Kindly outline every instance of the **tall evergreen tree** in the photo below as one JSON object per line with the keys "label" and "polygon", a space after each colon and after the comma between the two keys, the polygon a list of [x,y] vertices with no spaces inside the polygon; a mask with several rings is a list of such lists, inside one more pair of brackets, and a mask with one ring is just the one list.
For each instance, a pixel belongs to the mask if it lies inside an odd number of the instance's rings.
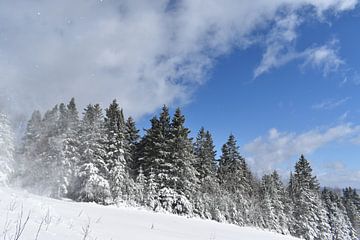
{"label": "tall evergreen tree", "polygon": [[205,131],[204,128],[201,128],[197,135],[196,140],[194,144],[194,152],[196,156],[196,160],[195,167],[198,172],[198,179],[202,182],[207,178],[213,181],[216,174],[217,165],[216,158],[216,152],[212,137],[209,131]]}
{"label": "tall evergreen tree", "polygon": [[128,167],[128,171],[132,177],[133,177],[137,175],[138,167],[139,167],[137,161],[136,163],[137,154],[137,150],[140,137],[139,135],[139,131],[136,127],[136,124],[132,117],[129,117],[126,122],[125,125],[125,157],[126,163]]}
{"label": "tall evergreen tree", "polygon": [[5,114],[0,112],[0,184],[4,184],[8,181],[8,177],[13,173],[14,163],[15,146],[14,139],[14,134],[12,129],[10,125],[10,122],[8,118]]}
{"label": "tall evergreen tree", "polygon": [[78,170],[77,167],[79,165],[80,157],[79,148],[80,144],[80,140],[79,136],[80,132],[80,125],[78,113],[75,102],[75,98],[72,98],[67,106],[61,104],[59,108],[60,110],[59,125],[62,129],[60,133],[59,139],[62,143],[62,148],[61,157],[57,167],[57,174],[56,176],[57,180],[53,190],[53,196],[58,197],[68,196],[69,197],[74,194],[75,189],[73,188],[76,174]]}
{"label": "tall evergreen tree", "polygon": [[109,171],[110,187],[112,195],[115,200],[119,199],[125,195],[126,190],[126,183],[128,180],[128,176],[126,167],[125,152],[125,138],[126,130],[124,118],[123,113],[118,104],[116,100],[114,100],[106,110],[105,125],[105,129],[107,136],[107,164]]}
{"label": "tall evergreen tree", "polygon": [[198,173],[194,167],[195,161],[195,156],[193,152],[193,147],[191,138],[188,136],[190,132],[189,129],[184,126],[185,118],[182,114],[180,109],[178,107],[175,112],[174,116],[171,123],[170,158],[170,161],[168,162],[170,179],[168,186],[176,191],[181,195],[188,196],[186,197],[190,198],[192,193],[197,190],[197,180],[196,176]]}
{"label": "tall evergreen tree", "polygon": [[166,187],[165,184],[168,180],[168,176],[169,168],[168,164],[170,157],[170,120],[169,109],[165,106],[164,106],[160,115],[160,118],[155,117],[151,119],[151,125],[150,129],[147,129],[145,135],[140,143],[139,159],[138,160],[143,170],[146,177],[148,177],[152,174],[154,174],[154,180],[157,184],[158,188]]}
{"label": "tall evergreen tree", "polygon": [[322,192],[322,199],[326,208],[327,212],[328,221],[331,228],[332,239],[351,240],[355,240],[357,239],[355,230],[354,229],[347,214],[346,210],[342,203],[340,196],[334,192],[329,190],[325,188]]}
{"label": "tall evergreen tree", "polygon": [[97,104],[95,105],[88,105],[85,111],[81,128],[81,143],[80,150],[81,156],[76,188],[78,189],[76,199],[80,201],[93,201],[105,204],[109,202],[111,196],[109,183],[107,179],[108,175],[108,170],[105,162],[106,158],[106,151],[105,144],[107,140],[105,138],[105,132],[101,107]]}
{"label": "tall evergreen tree", "polygon": [[343,203],[345,208],[347,212],[347,214],[353,227],[356,231],[358,236],[360,236],[360,198],[355,189],[348,187],[343,190]]}
{"label": "tall evergreen tree", "polygon": [[252,175],[246,163],[244,158],[240,155],[236,141],[235,136],[231,134],[229,137],[227,142],[223,145],[222,150],[222,154],[220,158],[219,164],[218,175],[220,182],[223,187],[227,189],[231,192],[239,192],[243,194],[251,194],[252,190]]}
{"label": "tall evergreen tree", "polygon": [[261,204],[262,212],[261,217],[262,215],[263,223],[265,228],[274,230],[280,233],[287,234],[289,233],[289,226],[288,224],[291,220],[289,210],[289,201],[284,187],[277,172],[275,171],[270,175],[264,175],[262,179],[260,193]]}
{"label": "tall evergreen tree", "polygon": [[332,239],[331,230],[326,217],[326,210],[323,205],[320,197],[319,184],[315,176],[312,176],[312,170],[309,163],[302,154],[295,167],[295,173],[293,177],[293,191],[290,195],[293,197],[294,208],[293,215],[295,221],[292,229],[295,236],[310,240],[313,239]]}

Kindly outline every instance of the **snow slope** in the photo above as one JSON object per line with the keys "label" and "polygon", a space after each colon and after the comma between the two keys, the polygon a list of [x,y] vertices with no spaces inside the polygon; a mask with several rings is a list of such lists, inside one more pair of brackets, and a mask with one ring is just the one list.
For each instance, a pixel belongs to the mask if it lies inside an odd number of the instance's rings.
{"label": "snow slope", "polygon": [[[233,240],[245,239],[243,240],[295,240],[296,238],[246,227],[240,227],[228,224],[223,224],[212,221],[184,217],[163,213],[156,213],[149,211],[129,207],[103,206],[91,203],[79,203],[62,200],[58,200],[37,196],[18,190],[2,187],[0,189],[0,233],[1,239],[15,239],[12,237],[16,229],[16,224],[19,222],[21,211],[23,212],[22,225],[30,212],[30,217],[20,238],[24,240],[36,239],[37,231],[40,229],[37,240],[70,240],[74,239],[121,240]],[[83,238],[88,226],[89,237]]]}

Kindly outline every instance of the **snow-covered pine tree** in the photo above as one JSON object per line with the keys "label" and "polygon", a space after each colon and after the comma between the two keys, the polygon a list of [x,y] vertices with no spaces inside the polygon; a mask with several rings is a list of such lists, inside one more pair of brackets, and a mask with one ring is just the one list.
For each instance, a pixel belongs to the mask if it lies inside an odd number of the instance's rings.
{"label": "snow-covered pine tree", "polygon": [[139,152],[139,156],[138,161],[144,172],[144,174],[148,179],[151,174],[153,174],[153,180],[156,184],[158,190],[162,188],[169,187],[165,184],[170,180],[168,175],[170,166],[168,164],[170,156],[170,119],[168,107],[164,106],[160,115],[160,118],[154,117],[151,120],[151,128],[146,130],[145,135],[142,139],[140,143]]}
{"label": "snow-covered pine tree", "polygon": [[48,194],[53,194],[53,188],[56,184],[57,178],[53,176],[57,175],[57,170],[58,163],[63,159],[62,152],[62,142],[59,136],[59,106],[55,105],[52,109],[46,112],[43,117],[41,127],[40,140],[38,146],[38,155],[33,159],[34,163],[32,172],[36,172],[37,175],[34,175],[35,182],[34,182],[37,188],[33,190]]}
{"label": "snow-covered pine tree", "polygon": [[125,138],[126,130],[124,118],[123,113],[118,104],[116,100],[114,100],[106,110],[105,125],[105,130],[107,138],[106,146],[107,156],[107,166],[109,170],[109,180],[111,193],[114,200],[117,201],[121,199],[127,199],[130,194],[127,190],[128,189],[126,185],[130,181],[126,167],[125,152]]}
{"label": "snow-covered pine tree", "polygon": [[93,105],[89,104],[85,110],[81,126],[81,139],[80,152],[81,156],[79,170],[77,174],[76,191],[76,200],[81,201],[92,201],[104,204],[111,202],[111,195],[109,183],[107,179],[108,175],[108,170],[105,162],[106,158],[106,142],[102,111],[98,104]]}
{"label": "snow-covered pine tree", "polygon": [[227,189],[231,192],[239,192],[243,194],[250,195],[252,191],[252,184],[253,178],[249,168],[246,163],[244,158],[240,155],[236,141],[235,137],[232,133],[229,137],[227,142],[223,145],[222,150],[222,154],[219,161],[218,177],[222,186]]}
{"label": "snow-covered pine tree", "polygon": [[260,197],[261,202],[260,206],[262,209],[261,214],[263,221],[261,222],[265,225],[262,226],[267,229],[271,229],[283,234],[289,234],[289,228],[288,224],[290,220],[288,210],[287,212],[288,207],[287,204],[289,203],[285,189],[283,185],[277,172],[275,171],[270,175],[264,175],[261,182]]}
{"label": "snow-covered pine tree", "polygon": [[216,174],[217,165],[216,158],[216,152],[212,137],[209,131],[205,131],[203,126],[198,133],[194,145],[194,153],[196,157],[195,167],[198,173],[198,177],[201,183],[207,179],[213,181]]}
{"label": "snow-covered pine tree", "polygon": [[254,201],[253,196],[254,192],[254,180],[249,168],[246,163],[244,158],[240,155],[236,141],[235,137],[231,134],[229,137],[227,142],[223,145],[222,150],[222,154],[219,161],[218,176],[221,186],[228,191],[233,195],[233,199],[236,205],[235,209],[237,209],[233,215],[237,218],[232,220],[242,225],[245,224],[251,224],[252,220],[251,211],[250,212],[251,205]]}
{"label": "snow-covered pine tree", "polygon": [[170,158],[168,163],[169,169],[169,176],[167,186],[172,189],[180,195],[177,200],[177,204],[179,204],[182,206],[173,206],[177,209],[178,213],[186,213],[182,211],[190,211],[185,208],[184,204],[189,204],[180,201],[187,200],[182,197],[186,197],[188,200],[192,199],[193,195],[198,189],[198,184],[197,177],[198,173],[194,167],[195,161],[195,156],[193,152],[193,146],[191,138],[189,138],[189,129],[184,126],[185,120],[185,116],[181,112],[180,108],[177,108],[173,117],[171,124],[170,147]]}
{"label": "snow-covered pine tree", "polygon": [[77,169],[80,159],[79,149],[80,143],[79,135],[80,131],[80,125],[78,113],[76,106],[75,100],[76,99],[72,98],[67,106],[61,103],[59,107],[60,111],[59,123],[60,131],[59,139],[62,143],[62,147],[61,158],[58,163],[57,170],[57,180],[53,192],[53,197],[62,197],[67,196],[72,197],[74,194],[74,183]]}
{"label": "snow-covered pine tree", "polygon": [[[194,209],[195,213],[205,218],[214,219],[221,219],[222,217],[219,212],[216,208],[215,200],[213,196],[217,195],[220,191],[220,187],[216,176],[217,168],[216,152],[212,137],[209,131],[205,131],[203,127],[199,131],[194,144],[194,153],[196,157],[195,165],[194,166],[198,173],[197,177],[199,180],[200,185],[198,190],[195,195],[194,205]],[[222,197],[220,196],[215,198],[218,199]]]}
{"label": "snow-covered pine tree", "polygon": [[138,164],[136,160],[137,156],[137,149],[140,137],[139,135],[139,131],[136,127],[136,124],[132,117],[128,117],[128,118],[125,124],[125,158],[129,174],[133,178],[138,174],[139,168]]}
{"label": "snow-covered pine tree", "polygon": [[19,156],[17,160],[17,165],[16,176],[19,177],[23,187],[27,187],[32,186],[36,183],[39,178],[41,170],[38,165],[39,161],[40,148],[40,144],[42,127],[42,117],[40,111],[34,111],[29,121],[28,121]]}
{"label": "snow-covered pine tree", "polygon": [[13,173],[14,159],[15,150],[14,139],[14,134],[12,129],[8,118],[5,114],[0,112],[0,184],[6,184],[9,176]]}
{"label": "snow-covered pine tree", "polygon": [[348,216],[345,208],[342,203],[341,197],[334,192],[325,188],[322,192],[322,199],[326,208],[327,212],[328,220],[330,227],[331,227],[332,239],[345,240],[357,240],[356,233],[352,225]]}
{"label": "snow-covered pine tree", "polygon": [[315,176],[312,176],[312,170],[309,163],[302,154],[295,167],[295,173],[292,178],[293,183],[292,191],[290,195],[294,204],[293,214],[294,222],[292,229],[295,236],[310,240],[317,239],[328,240],[332,239],[331,230],[327,220],[326,210],[323,205],[321,200],[319,188],[319,184]]}
{"label": "snow-covered pine tree", "polygon": [[343,189],[343,204],[347,212],[347,214],[351,222],[353,227],[356,230],[358,238],[360,235],[360,198],[356,190],[350,187]]}

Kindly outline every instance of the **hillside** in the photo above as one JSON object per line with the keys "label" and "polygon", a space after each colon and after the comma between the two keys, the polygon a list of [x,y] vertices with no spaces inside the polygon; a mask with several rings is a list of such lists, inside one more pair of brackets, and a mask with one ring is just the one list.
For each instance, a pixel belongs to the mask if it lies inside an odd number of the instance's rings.
{"label": "hillside", "polygon": [[[66,200],[57,200],[38,196],[17,190],[2,187],[0,190],[0,225],[2,228],[0,235],[2,239],[15,239],[13,236],[16,231],[16,225],[24,225],[29,212],[30,215],[29,219],[25,226],[24,232],[19,239],[35,239],[39,229],[38,240],[70,240],[75,239],[120,240],[178,240],[182,239],[191,240],[234,240],[243,239],[260,240],[264,239],[269,240],[286,240],[297,239],[292,237],[246,227],[239,227],[234,225],[218,223],[213,221],[189,218],[163,213],[156,213],[145,210],[122,206],[103,206],[92,203],[79,203]],[[21,224],[18,220],[23,208],[23,215]],[[89,235],[84,237],[87,228]]]}

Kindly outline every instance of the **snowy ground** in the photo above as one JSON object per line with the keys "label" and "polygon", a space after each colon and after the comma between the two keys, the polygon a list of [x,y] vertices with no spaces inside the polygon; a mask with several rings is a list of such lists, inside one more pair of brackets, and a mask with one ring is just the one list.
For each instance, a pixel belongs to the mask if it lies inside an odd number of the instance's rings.
{"label": "snowy ground", "polygon": [[[102,206],[90,203],[79,203],[68,201],[64,201],[41,197],[20,191],[2,187],[0,189],[0,235],[2,240],[15,239],[16,226],[23,226],[29,213],[30,216],[23,233],[19,239],[28,240],[73,240],[77,239],[82,240],[86,239],[109,240],[177,240],[181,239],[186,240],[237,240],[241,239],[248,240],[296,240],[294,238],[251,228],[244,228],[228,224],[223,224],[212,221],[197,219],[193,219],[169,214],[159,213],[128,207]],[[23,211],[22,222],[19,222],[21,213]],[[88,237],[84,237],[87,228]],[[35,237],[39,229],[38,238]]]}

